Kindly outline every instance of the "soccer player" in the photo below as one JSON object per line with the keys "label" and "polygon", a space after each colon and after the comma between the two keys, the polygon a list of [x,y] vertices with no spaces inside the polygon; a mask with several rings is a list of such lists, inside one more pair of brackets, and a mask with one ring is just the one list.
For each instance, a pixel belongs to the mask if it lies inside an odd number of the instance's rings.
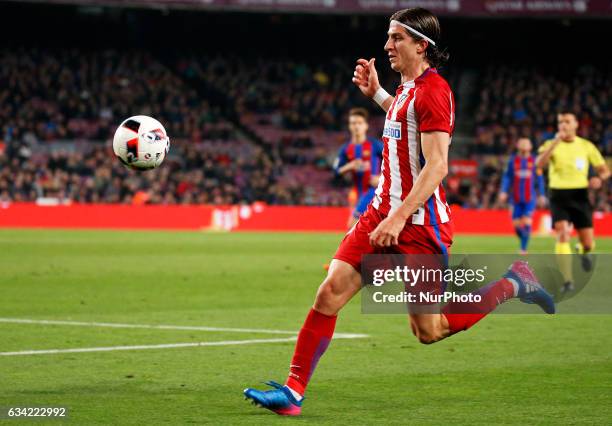
{"label": "soccer player", "polygon": [[[385,48],[392,69],[401,75],[401,82],[393,97],[381,88],[373,60],[358,59],[353,81],[365,95],[372,98],[387,113],[383,136],[384,150],[381,176],[373,201],[354,227],[345,236],[332,260],[327,276],[319,288],[314,303],[299,333],[287,380],[284,385],[270,381],[271,390],[245,389],[244,395],[254,403],[281,415],[299,415],[307,386],[318,362],[332,339],[338,313],[361,288],[360,268],[363,255],[378,253],[423,254],[447,254],[452,241],[450,210],[446,203],[442,181],[447,174],[449,145],[454,126],[454,98],[449,86],[435,69],[447,59],[447,54],[439,48],[440,28],[437,18],[430,12],[421,8],[400,10],[391,16]],[[554,302],[541,286],[525,262],[514,263],[504,277],[479,290],[483,300],[479,313],[457,313],[456,304],[450,302],[441,313],[410,313],[411,329],[420,342],[430,344],[469,328],[505,300],[515,297],[530,303],[537,303],[548,312],[554,311]]]}
{"label": "soccer player", "polygon": [[[610,178],[610,171],[604,159],[593,143],[587,140],[577,136],[578,122],[576,115],[570,111],[562,111],[557,115],[558,131],[554,139],[546,141],[539,147],[536,167],[543,169],[548,167],[550,195],[550,205],[554,229],[556,233],[555,253],[560,255],[571,254],[570,237],[572,223],[577,232],[580,243],[578,252],[582,254],[582,267],[587,271],[592,267],[588,254],[594,247],[594,237],[592,217],[593,209],[588,198],[588,187],[601,188],[602,182]],[[560,263],[565,280],[563,291],[570,291],[574,288],[572,280],[571,267],[571,262],[566,262],[565,267]],[[589,166],[592,166],[597,176],[589,177]]]}
{"label": "soccer player", "polygon": [[532,153],[532,144],[528,138],[522,137],[517,142],[517,153],[510,156],[501,184],[500,201],[504,204],[508,199],[509,189],[512,188],[512,195],[510,202],[512,209],[512,219],[515,230],[520,242],[520,254],[526,254],[531,232],[532,215],[536,205],[535,193],[537,192],[539,205],[543,205],[545,192],[543,176],[536,167],[536,158]]}
{"label": "soccer player", "polygon": [[367,138],[368,122],[369,113],[363,108],[354,108],[349,111],[348,122],[348,127],[350,135],[350,140],[342,146],[334,165],[335,172],[339,174],[351,173],[353,180],[353,190],[357,196],[357,201],[348,221],[348,228],[352,227],[360,216],[364,213],[372,200],[375,192],[374,188],[378,182],[382,158],[383,144],[379,140]]}

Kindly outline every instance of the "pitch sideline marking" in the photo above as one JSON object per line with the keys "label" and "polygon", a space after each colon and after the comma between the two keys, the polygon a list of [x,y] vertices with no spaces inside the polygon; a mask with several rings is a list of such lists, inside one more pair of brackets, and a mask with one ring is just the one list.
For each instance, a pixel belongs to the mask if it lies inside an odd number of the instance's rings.
{"label": "pitch sideline marking", "polygon": [[[0,323],[15,323],[28,324],[51,325],[84,326],[97,327],[120,328],[149,329],[172,330],[209,331],[244,333],[280,334],[297,335],[296,331],[265,329],[233,328],[198,326],[162,325],[138,324],[95,322],[68,321],[60,320],[42,320],[11,318],[0,318]],[[364,338],[369,336],[365,334],[351,333],[335,333],[333,338]]]}
{"label": "pitch sideline marking", "polygon": [[[57,320],[43,320],[8,318],[0,318],[0,323],[34,324],[45,325],[59,325],[78,326],[146,329],[177,330],[208,331],[241,332],[248,332],[270,334],[291,334],[292,337],[264,339],[234,340],[211,342],[196,342],[165,344],[118,346],[106,347],[77,348],[38,350],[29,350],[9,352],[0,352],[0,356],[11,356],[68,353],[102,352],[115,351],[157,349],[210,346],[226,346],[265,343],[291,342],[297,339],[296,332],[280,330],[258,329],[231,328],[195,326],[155,325],[94,322],[65,321]],[[333,338],[342,339],[352,339],[369,337],[365,334],[345,333],[335,333]]]}
{"label": "pitch sideline marking", "polygon": [[295,341],[297,337],[289,337],[287,338],[260,339],[229,341],[207,342],[196,342],[182,343],[164,344],[142,345],[123,346],[101,347],[79,348],[60,349],[38,350],[32,350],[9,352],[0,352],[0,356],[38,355],[43,354],[76,353],[97,352],[124,351],[133,350],[159,349],[174,348],[196,347],[207,346],[222,346],[241,345],[263,343],[274,343]]}

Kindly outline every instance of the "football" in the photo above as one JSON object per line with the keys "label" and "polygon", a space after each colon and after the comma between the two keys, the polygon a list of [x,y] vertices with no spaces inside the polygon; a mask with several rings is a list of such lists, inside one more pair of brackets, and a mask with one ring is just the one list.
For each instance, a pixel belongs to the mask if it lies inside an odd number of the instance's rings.
{"label": "football", "polygon": [[169,151],[170,141],[162,124],[155,119],[147,116],[140,115],[131,117],[122,122],[115,132],[113,140],[113,149],[115,154],[122,163],[128,167],[137,170],[144,170],[153,169],[161,165],[166,156]]}

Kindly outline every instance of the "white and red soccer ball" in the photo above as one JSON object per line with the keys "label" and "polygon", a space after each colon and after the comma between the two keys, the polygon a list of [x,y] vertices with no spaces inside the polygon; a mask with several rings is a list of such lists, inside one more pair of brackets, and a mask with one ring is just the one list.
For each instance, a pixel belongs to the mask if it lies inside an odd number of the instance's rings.
{"label": "white and red soccer ball", "polygon": [[122,163],[128,167],[137,170],[144,170],[153,169],[159,166],[163,161],[168,153],[170,145],[170,141],[164,128],[160,122],[150,117],[141,115],[131,117],[122,122],[115,132],[113,140],[113,149],[115,154]]}

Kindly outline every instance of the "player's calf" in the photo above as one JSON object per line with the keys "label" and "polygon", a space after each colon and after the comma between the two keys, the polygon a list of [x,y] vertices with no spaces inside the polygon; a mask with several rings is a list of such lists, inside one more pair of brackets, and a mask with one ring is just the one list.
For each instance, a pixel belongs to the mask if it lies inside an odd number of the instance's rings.
{"label": "player's calf", "polygon": [[449,335],[448,325],[445,320],[445,318],[440,314],[410,314],[411,328],[415,336],[416,336],[420,343],[428,345],[440,341]]}
{"label": "player's calf", "polygon": [[553,298],[540,284],[534,272],[525,261],[515,261],[500,280],[493,282],[474,293],[481,295],[480,302],[452,302],[444,307],[443,313],[448,323],[449,335],[468,329],[491,312],[499,305],[513,298],[518,298],[522,303],[536,304],[541,307],[544,312],[551,314],[555,312],[555,307]]}

